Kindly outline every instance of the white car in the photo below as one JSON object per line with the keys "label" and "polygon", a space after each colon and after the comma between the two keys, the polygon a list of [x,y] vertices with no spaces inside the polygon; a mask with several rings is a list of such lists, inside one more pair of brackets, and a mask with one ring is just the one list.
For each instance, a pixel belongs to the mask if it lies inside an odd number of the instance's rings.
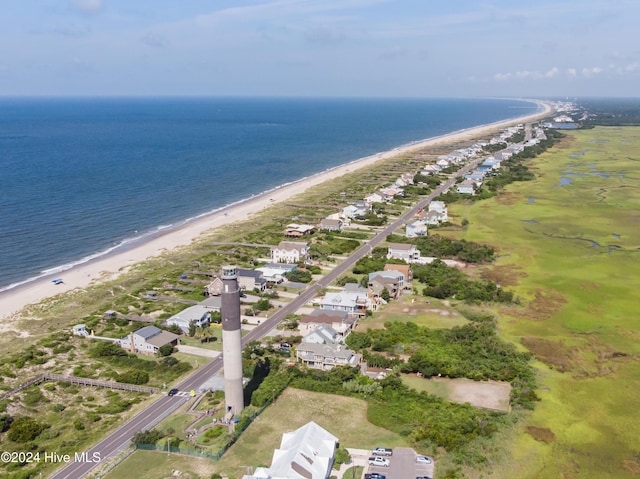
{"label": "white car", "polygon": [[389,467],[390,463],[391,462],[387,459],[379,456],[374,456],[376,457],[370,457],[368,461],[369,465],[373,465],[385,467]]}
{"label": "white car", "polygon": [[432,463],[432,461],[429,457],[417,455],[416,460],[417,463],[430,464]]}

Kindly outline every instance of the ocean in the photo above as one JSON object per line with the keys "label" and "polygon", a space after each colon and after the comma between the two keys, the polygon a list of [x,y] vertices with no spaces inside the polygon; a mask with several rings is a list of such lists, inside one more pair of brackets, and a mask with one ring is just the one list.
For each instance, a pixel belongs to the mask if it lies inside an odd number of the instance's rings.
{"label": "ocean", "polygon": [[475,126],[532,113],[538,108],[535,104],[514,100],[478,99],[345,99],[247,98],[0,98],[0,292],[48,274],[56,273],[144,239],[166,229],[261,192],[353,160],[419,140]]}

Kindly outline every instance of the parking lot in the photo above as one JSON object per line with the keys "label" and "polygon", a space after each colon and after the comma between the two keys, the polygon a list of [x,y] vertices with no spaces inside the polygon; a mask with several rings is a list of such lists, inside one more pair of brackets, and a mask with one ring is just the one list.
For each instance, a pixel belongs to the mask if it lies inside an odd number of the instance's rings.
{"label": "parking lot", "polygon": [[[379,473],[385,475],[387,479],[415,479],[418,477],[428,477],[432,478],[434,474],[434,464],[433,459],[430,464],[419,463],[415,460],[418,455],[413,449],[409,448],[398,447],[393,449],[393,455],[384,457],[390,461],[389,467],[368,465],[367,473]],[[370,458],[373,455],[369,454]]]}

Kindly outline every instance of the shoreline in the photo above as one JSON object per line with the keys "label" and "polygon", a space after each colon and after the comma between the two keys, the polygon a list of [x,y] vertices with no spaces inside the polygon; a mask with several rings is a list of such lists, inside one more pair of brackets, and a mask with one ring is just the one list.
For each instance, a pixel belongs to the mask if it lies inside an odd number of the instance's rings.
{"label": "shoreline", "polygon": [[[21,319],[18,313],[28,306],[49,298],[100,282],[115,279],[133,265],[158,256],[179,247],[188,246],[204,234],[226,225],[246,220],[252,215],[301,193],[312,187],[387,159],[435,145],[475,139],[498,129],[547,116],[551,111],[550,103],[536,100],[524,100],[538,105],[542,109],[530,114],[464,129],[398,146],[390,150],[373,154],[285,184],[183,221],[172,228],[157,230],[123,242],[113,248],[75,261],[73,266],[63,270],[64,265],[50,269],[41,275],[16,283],[0,293],[1,304],[0,321],[7,322],[11,319]],[[62,276],[63,283],[55,284],[50,280]],[[0,330],[7,330],[7,324],[3,324]]]}

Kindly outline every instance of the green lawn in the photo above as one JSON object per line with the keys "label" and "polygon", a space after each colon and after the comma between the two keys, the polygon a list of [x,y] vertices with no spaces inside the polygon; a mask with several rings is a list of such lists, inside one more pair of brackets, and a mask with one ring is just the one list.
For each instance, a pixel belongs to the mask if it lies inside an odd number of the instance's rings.
{"label": "green lawn", "polygon": [[[409,446],[406,440],[397,434],[370,424],[367,420],[367,405],[365,401],[356,399],[288,388],[273,405],[267,408],[248,428],[239,439],[218,462],[189,456],[181,456],[174,453],[137,451],[112,470],[104,479],[114,479],[122,477],[134,477],[138,479],[160,479],[170,476],[173,469],[190,472],[194,478],[208,478],[212,473],[217,472],[234,478],[241,477],[246,471],[247,466],[270,465],[274,449],[278,447],[283,433],[291,431],[312,420],[338,437],[342,446],[356,448],[370,449],[383,442],[387,447]],[[159,428],[164,430],[169,426],[177,430],[187,424],[186,415],[177,415],[163,422]]]}
{"label": "green lawn", "polygon": [[456,326],[460,326],[469,322],[457,311],[447,303],[433,298],[428,298],[417,295],[408,297],[401,297],[382,307],[378,313],[359,322],[358,329],[360,331],[383,328],[385,322],[396,321],[406,322],[411,321],[420,326],[435,328],[450,328]]}
{"label": "green lawn", "polygon": [[367,420],[367,405],[365,401],[356,399],[288,388],[273,405],[267,408],[257,420],[253,422],[240,438],[219,461],[220,473],[236,474],[242,465],[270,465],[274,448],[279,445],[283,433],[294,430],[312,420],[339,438],[341,446],[347,447],[369,449],[383,443],[389,447],[408,446],[408,442],[399,435],[371,424]]}
{"label": "green lawn", "polygon": [[178,471],[189,474],[189,476],[176,476],[179,477],[189,477],[192,479],[209,479],[216,469],[216,463],[208,459],[165,452],[153,451],[136,451],[110,472],[103,479],[119,479],[124,478],[149,479],[164,479],[172,476],[174,471]]}

